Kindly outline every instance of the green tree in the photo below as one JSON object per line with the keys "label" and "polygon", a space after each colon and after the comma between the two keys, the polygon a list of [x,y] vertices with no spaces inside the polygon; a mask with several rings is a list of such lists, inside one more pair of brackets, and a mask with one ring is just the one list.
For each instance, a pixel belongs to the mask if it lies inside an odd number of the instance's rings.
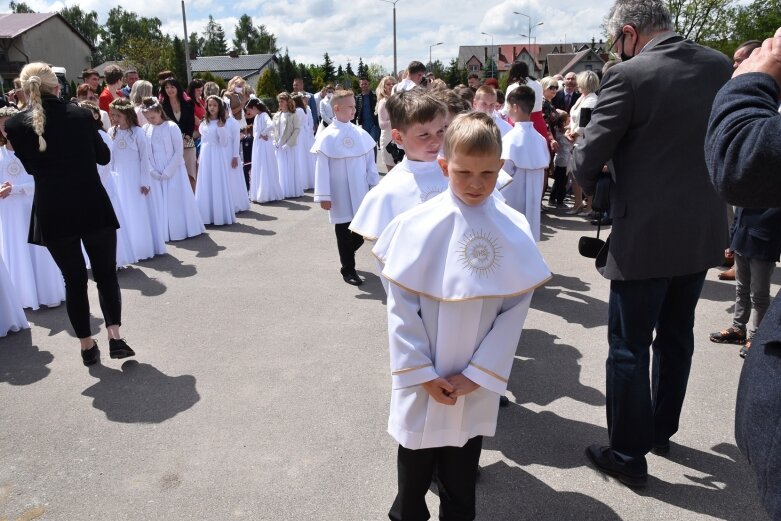
{"label": "green tree", "polygon": [[254,27],[252,18],[244,13],[239,19],[234,31],[235,35],[233,42],[234,47],[240,54],[275,54],[279,51],[276,46],[276,36],[268,31],[265,25]]}
{"label": "green tree", "polygon": [[205,44],[205,39],[199,36],[196,32],[192,32],[188,39],[188,44],[190,56],[193,57],[203,56],[203,48]]}
{"label": "green tree", "polygon": [[199,72],[194,74],[194,78],[198,78],[206,82],[213,82],[217,84],[221,90],[227,87],[227,82],[222,78],[214,75],[210,72]]}
{"label": "green tree", "polygon": [[667,4],[671,14],[675,31],[687,38],[699,43],[714,39],[725,33],[730,13],[730,7],[734,0],[667,0]]}
{"label": "green tree", "polygon": [[301,78],[304,83],[304,87],[305,91],[310,92],[314,92],[315,90],[313,83],[313,79],[310,73],[309,68],[304,64],[302,63],[297,65],[296,69],[297,73],[296,76]]}
{"label": "green tree", "polygon": [[432,63],[429,64],[429,71],[433,72],[436,78],[444,78],[445,74],[445,70],[446,70],[444,65],[441,61],[437,59]]}
{"label": "green tree", "polygon": [[224,30],[220,24],[214,20],[213,16],[209,14],[209,20],[204,31],[204,44],[202,50],[203,56],[222,56],[227,54],[228,50]]}
{"label": "green tree", "polygon": [[348,59],[347,65],[345,70],[345,74],[350,77],[355,77],[355,72],[354,74],[353,69],[350,61]]}
{"label": "green tree", "polygon": [[763,41],[764,39],[772,37],[776,29],[781,26],[781,0],[754,0],[750,5],[740,6],[733,12],[734,18],[734,23],[731,36],[736,46],[748,40],[756,40]]}
{"label": "green tree", "polygon": [[288,91],[292,89],[292,85],[293,79],[299,75],[295,61],[291,60],[288,50],[285,48],[285,54],[279,58],[278,66],[279,68],[279,73],[282,89]]}
{"label": "green tree", "polygon": [[171,45],[171,65],[170,70],[174,72],[176,77],[179,78],[182,84],[186,89],[187,77],[187,72],[185,56],[184,41],[177,36],[174,36]]}
{"label": "green tree", "polygon": [[323,72],[323,80],[326,82],[332,82],[335,78],[335,72],[334,65],[327,52],[324,52],[324,60],[323,64],[321,68]]}
{"label": "green tree", "polygon": [[120,60],[124,58],[120,48],[128,45],[129,40],[136,39],[163,40],[164,36],[161,29],[162,23],[159,18],[152,18],[140,17],[135,13],[127,11],[120,6],[110,9],[106,23],[101,29],[99,49],[102,60]]}
{"label": "green tree", "polygon": [[259,98],[268,97],[275,98],[277,94],[283,90],[280,77],[276,70],[269,66],[259,77],[256,87],[256,92]]}
{"label": "green tree", "polygon": [[94,66],[102,61],[98,47],[98,40],[101,34],[101,27],[98,21],[98,16],[96,11],[84,11],[77,5],[69,7],[64,7],[59,13],[89,41],[95,48],[92,54],[92,62]]}
{"label": "green tree", "polygon": [[171,70],[177,72],[177,77],[181,79],[186,76],[178,76],[178,72],[175,67],[173,42],[167,35],[160,38],[154,39],[143,37],[133,36],[126,40],[119,50],[126,61],[138,65],[136,67],[141,78],[148,79],[156,79],[157,73],[163,70]]}
{"label": "green tree", "polygon": [[489,57],[483,68],[483,76],[485,79],[490,78],[498,78],[498,70],[492,58]]}
{"label": "green tree", "polygon": [[457,58],[452,58],[443,76],[443,80],[452,88],[459,84],[467,84],[466,75],[467,77],[466,71],[461,69]]}
{"label": "green tree", "polygon": [[369,79],[370,83],[373,85],[377,85],[384,76],[389,75],[389,73],[382,65],[375,63],[370,63],[365,65],[365,74]]}
{"label": "green tree", "polygon": [[21,2],[9,1],[9,8],[12,13],[33,13],[37,12],[30,8],[25,2]]}
{"label": "green tree", "polygon": [[363,63],[362,58],[359,57],[359,60],[357,72],[359,78],[363,77],[367,77],[368,79],[368,71],[366,65]]}
{"label": "green tree", "polygon": [[341,64],[337,67],[336,76],[336,81],[341,82],[345,79],[344,78],[345,74]]}

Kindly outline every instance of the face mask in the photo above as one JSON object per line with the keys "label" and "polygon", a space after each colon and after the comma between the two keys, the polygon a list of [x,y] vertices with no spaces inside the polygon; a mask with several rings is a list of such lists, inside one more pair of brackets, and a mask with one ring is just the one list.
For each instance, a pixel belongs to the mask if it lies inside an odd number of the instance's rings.
{"label": "face mask", "polygon": [[235,87],[234,90],[237,94],[241,94],[243,92],[243,88],[241,87]]}
{"label": "face mask", "polygon": [[636,40],[633,49],[633,54],[631,55],[627,55],[624,51],[624,49],[625,33],[622,33],[622,49],[620,55],[621,61],[624,62],[630,60],[633,56],[634,58],[637,43]]}
{"label": "face mask", "polygon": [[326,97],[328,100],[332,99],[333,95],[333,93],[328,93],[326,96]]}

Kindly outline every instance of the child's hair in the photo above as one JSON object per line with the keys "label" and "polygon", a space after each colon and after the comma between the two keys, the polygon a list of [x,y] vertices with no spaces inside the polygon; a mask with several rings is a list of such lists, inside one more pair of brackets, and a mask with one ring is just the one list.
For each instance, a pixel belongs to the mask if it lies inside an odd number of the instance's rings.
{"label": "child's hair", "polygon": [[144,98],[152,96],[153,92],[153,87],[151,83],[145,80],[137,80],[131,88],[130,94],[129,98],[135,106],[140,106]]}
{"label": "child's hair", "polygon": [[517,105],[526,114],[530,114],[532,113],[535,101],[535,95],[534,90],[526,85],[521,85],[511,91],[507,98],[507,103],[510,105]]}
{"label": "child's hair", "polygon": [[214,95],[219,95],[219,87],[217,83],[210,81],[203,84],[203,96],[206,97]]}
{"label": "child's hair", "polygon": [[552,118],[551,124],[553,128],[563,133],[566,129],[566,123],[570,116],[566,111],[559,109],[558,108]]}
{"label": "child's hair", "polygon": [[82,79],[86,82],[87,78],[94,76],[100,77],[100,75],[96,70],[92,69],[84,69],[82,72]]}
{"label": "child's hair", "polygon": [[433,97],[424,90],[420,89],[412,89],[412,90],[400,92],[391,96],[386,103],[386,107],[390,118],[392,128],[404,132],[414,124],[423,124],[432,121],[439,116],[444,117],[447,115],[447,109],[445,105]]}
{"label": "child's hair", "polygon": [[47,149],[47,144],[43,136],[45,124],[45,113],[42,104],[41,94],[55,94],[59,86],[58,80],[51,68],[47,64],[39,62],[34,62],[25,66],[22,70],[19,77],[22,87],[28,101],[29,110],[27,113],[27,122],[31,126],[38,137],[39,145],[39,151],[43,152]]}
{"label": "child's hair", "polygon": [[84,97],[84,98],[88,97],[88,96],[90,92],[94,93],[94,89],[88,84],[87,83],[83,83],[78,86],[76,90],[76,94],[77,98],[80,97]]}
{"label": "child's hair", "polygon": [[497,103],[503,105],[505,102],[505,95],[503,91],[497,88],[496,93]]}
{"label": "child's hair", "polygon": [[528,64],[522,61],[520,61],[513,64],[508,73],[508,85],[515,83],[517,83],[525,85],[529,76],[529,68]]}
{"label": "child's hair", "polygon": [[430,91],[436,91],[447,90],[448,88],[447,84],[441,79],[437,78],[433,80],[432,80],[430,84],[431,85],[430,89],[432,90]]}
{"label": "child's hair", "polygon": [[289,112],[294,113],[296,108],[295,103],[291,97],[291,96],[286,90],[278,94],[277,99],[280,103],[284,102]]}
{"label": "child's hair", "polygon": [[454,87],[453,92],[471,105],[473,103],[475,94],[475,90],[466,85],[460,84]]}
{"label": "child's hair", "polygon": [[432,96],[441,102],[445,104],[449,113],[454,116],[471,110],[471,104],[457,94],[452,90],[447,89],[445,90],[434,90],[430,92]]}
{"label": "child's hair", "polygon": [[92,114],[93,120],[95,124],[97,130],[103,130],[103,125],[101,119],[101,112],[99,106],[92,102],[88,101],[83,101],[79,103],[79,106],[90,111]]}
{"label": "child's hair", "polygon": [[217,104],[218,108],[217,119],[220,122],[225,123],[227,118],[226,119],[226,114],[224,102],[221,98],[215,95],[211,95],[206,98],[205,104],[206,106],[206,112],[205,117],[207,121],[211,120],[212,118],[208,108],[209,101],[214,100]]}
{"label": "child's hair", "polygon": [[160,102],[158,98],[152,96],[148,96],[143,98],[140,105],[143,113],[152,112],[157,112],[161,117],[163,121],[167,121],[167,117]]}
{"label": "child's hair", "polygon": [[408,74],[413,74],[422,72],[426,72],[426,66],[419,61],[413,61],[408,64],[407,70]]}
{"label": "child's hair", "polygon": [[469,156],[478,156],[482,157],[493,156],[497,158],[501,157],[502,145],[501,132],[491,117],[481,112],[469,112],[458,116],[453,120],[445,134],[443,148],[444,158],[450,158],[455,152]]}
{"label": "child's hair", "polygon": [[[7,118],[16,115],[19,111],[15,106],[10,105],[5,107],[0,108],[0,118]],[[0,132],[0,146],[4,146],[7,142],[7,140],[4,135]]]}
{"label": "child's hair", "polygon": [[475,99],[483,96],[487,96],[496,98],[497,94],[495,88],[489,85],[483,85],[477,89],[475,93]]}
{"label": "child's hair", "polygon": [[[191,100],[196,100],[195,91],[198,88],[203,88],[205,84],[203,80],[196,78],[189,82],[187,89],[187,93]],[[202,93],[203,95],[203,90]]]}
{"label": "child's hair", "polygon": [[138,118],[133,105],[130,100],[123,98],[119,98],[112,101],[109,106],[109,108],[125,116],[128,122],[130,128],[139,126]]}
{"label": "child's hair", "polygon": [[346,98],[354,97],[354,93],[349,90],[339,90],[335,91],[331,100],[331,104],[333,105],[338,103],[342,100]]}
{"label": "child's hair", "polygon": [[300,108],[304,110],[306,113],[307,105],[303,95],[300,93],[296,93],[292,95],[292,99],[296,108]]}
{"label": "child's hair", "polygon": [[269,110],[265,103],[258,98],[251,98],[244,107],[246,108],[254,108],[260,112],[258,113],[263,113],[270,114]]}
{"label": "child's hair", "polygon": [[495,78],[489,78],[484,81],[484,85],[493,87],[495,89],[499,89],[499,83],[497,79]]}
{"label": "child's hair", "polygon": [[115,65],[109,65],[105,68],[104,73],[105,81],[107,85],[111,85],[116,83],[122,81],[124,74],[123,70],[119,66]]}
{"label": "child's hair", "polygon": [[161,90],[164,96],[164,100],[168,98],[166,91],[165,93],[165,88],[169,85],[174,86],[176,90],[176,97],[183,106],[185,102],[184,97],[184,91],[180,83],[173,77],[169,77],[162,82],[161,86]]}

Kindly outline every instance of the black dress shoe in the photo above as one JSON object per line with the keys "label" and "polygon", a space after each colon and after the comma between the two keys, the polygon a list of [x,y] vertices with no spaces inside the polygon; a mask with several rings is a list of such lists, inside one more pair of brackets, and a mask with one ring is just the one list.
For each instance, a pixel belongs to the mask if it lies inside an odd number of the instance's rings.
{"label": "black dress shoe", "polygon": [[500,399],[499,403],[500,407],[508,407],[510,402],[507,396],[503,395],[499,397],[501,398]]}
{"label": "black dress shoe", "polygon": [[353,272],[348,274],[343,274],[343,280],[350,285],[359,286],[363,284],[363,280],[359,277],[357,273]]}
{"label": "black dress shoe", "polygon": [[100,355],[97,343],[96,341],[93,341],[93,347],[87,350],[81,350],[81,355],[83,362],[84,366],[90,366],[96,364],[100,359]]}
{"label": "black dress shoe", "polygon": [[135,356],[135,353],[125,341],[124,339],[110,339],[109,343],[110,351],[110,358],[115,359],[122,359],[128,357]]}
{"label": "black dress shoe", "polygon": [[667,442],[659,443],[654,445],[652,449],[653,453],[660,456],[667,456],[670,452],[670,444],[669,439]]}
{"label": "black dress shoe", "polygon": [[601,471],[618,479],[620,482],[629,487],[641,487],[646,485],[648,476],[647,472],[631,472],[623,465],[617,461],[609,446],[601,446],[596,444],[587,447],[586,454],[592,463]]}

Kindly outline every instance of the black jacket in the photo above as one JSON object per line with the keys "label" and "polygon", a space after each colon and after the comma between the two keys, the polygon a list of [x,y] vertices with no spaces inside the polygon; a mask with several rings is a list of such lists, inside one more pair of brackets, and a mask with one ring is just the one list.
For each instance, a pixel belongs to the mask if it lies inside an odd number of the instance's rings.
{"label": "black jacket", "polygon": [[568,110],[565,106],[565,94],[564,90],[559,90],[556,94],[551,101],[552,105],[557,109],[564,110],[569,113],[569,109],[570,109],[575,105],[575,103],[581,94],[577,90],[572,94],[571,99],[570,106]]}
{"label": "black jacket", "polygon": [[[781,117],[778,113],[779,87],[771,76],[760,73],[750,73],[733,78],[721,89],[714,102],[705,144],[706,156],[712,182],[718,191],[728,202],[746,207],[781,207]],[[735,435],[740,450],[748,459],[756,474],[761,500],[773,520],[781,520],[781,401],[781,293],[779,293],[767,311],[755,335],[741,374],[736,403]]]}
{"label": "black jacket", "polygon": [[[195,119],[194,104],[192,100],[185,100],[184,102],[180,102],[181,110],[180,118],[176,120],[169,98],[165,97],[162,102],[163,110],[169,120],[177,124],[182,134],[192,137],[195,127]],[[230,112],[227,116],[231,116]]]}
{"label": "black jacket", "polygon": [[376,102],[376,95],[370,91],[367,95],[359,94],[356,97],[356,110],[355,123],[365,129],[372,127],[367,122],[363,121],[363,105],[368,102],[370,106],[373,124],[375,127],[379,127],[378,116],[375,112]]}
{"label": "black jacket", "polygon": [[27,111],[17,115],[6,121],[6,131],[17,156],[27,171],[35,179],[35,190],[28,242],[43,245],[48,241],[62,238],[79,237],[107,228],[118,229],[119,225],[109,198],[101,182],[97,169],[97,164],[106,165],[110,160],[110,151],[99,134],[91,112],[76,105],[51,96],[44,96],[42,100],[46,118],[43,136],[48,144],[45,152],[38,152],[39,140],[27,119]]}
{"label": "black jacket", "polygon": [[730,249],[747,258],[773,262],[778,262],[781,255],[781,208],[765,209],[735,207],[735,218]]}

